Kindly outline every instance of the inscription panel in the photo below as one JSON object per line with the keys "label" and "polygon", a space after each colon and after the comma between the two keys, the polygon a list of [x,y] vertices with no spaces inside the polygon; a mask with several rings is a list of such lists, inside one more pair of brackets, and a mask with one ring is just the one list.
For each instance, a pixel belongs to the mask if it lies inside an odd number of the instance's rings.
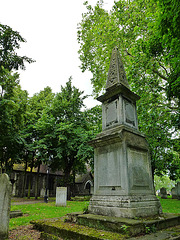
{"label": "inscription panel", "polygon": [[125,101],[125,120],[127,123],[132,125],[135,126],[135,109],[133,104],[126,100]]}
{"label": "inscription panel", "polygon": [[106,110],[106,126],[108,126],[113,125],[113,124],[118,122],[117,111],[117,109],[118,101],[116,100],[112,102],[108,104],[107,103]]}
{"label": "inscription panel", "polygon": [[150,168],[148,160],[148,156],[147,152],[144,152],[129,148],[128,151],[128,159],[129,167],[130,181],[130,188],[132,189],[136,189],[145,188],[145,189],[149,188],[150,184]]}
{"label": "inscription panel", "polygon": [[118,149],[113,148],[112,149],[110,145],[108,148],[109,148],[108,151],[104,152],[100,152],[98,159],[98,184],[100,188],[103,187],[119,187],[121,186],[120,169],[120,158]]}

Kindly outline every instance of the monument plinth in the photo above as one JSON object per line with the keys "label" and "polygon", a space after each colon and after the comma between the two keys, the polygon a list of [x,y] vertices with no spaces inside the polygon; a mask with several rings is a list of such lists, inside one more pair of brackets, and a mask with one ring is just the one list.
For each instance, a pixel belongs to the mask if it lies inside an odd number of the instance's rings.
{"label": "monument plinth", "polygon": [[96,136],[96,138],[89,143],[94,147],[94,193],[90,201],[89,209],[90,213],[109,216],[134,218],[135,217],[143,217],[157,215],[162,212],[160,203],[154,193],[151,168],[148,145],[144,135],[138,131],[138,127],[136,107],[136,101],[141,98],[131,91],[128,83],[122,61],[117,48],[113,48],[106,86],[106,93],[97,99],[102,102],[102,132]]}

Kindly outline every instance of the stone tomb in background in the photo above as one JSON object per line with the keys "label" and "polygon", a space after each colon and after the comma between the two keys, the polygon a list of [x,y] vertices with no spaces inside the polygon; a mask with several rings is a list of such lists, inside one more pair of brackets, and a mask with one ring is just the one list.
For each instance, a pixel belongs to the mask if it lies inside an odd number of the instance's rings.
{"label": "stone tomb in background", "polygon": [[138,126],[136,108],[136,102],[140,97],[131,91],[128,84],[124,68],[117,48],[114,48],[111,58],[105,94],[99,97],[98,100],[102,102],[102,132],[96,136],[97,137],[88,144],[94,146],[94,193],[90,201],[89,209],[90,213],[110,216],[134,218],[135,217],[143,217],[157,215],[161,213],[161,206],[159,200],[156,198],[153,187],[152,176],[148,145],[144,135],[138,131]]}
{"label": "stone tomb in background", "polygon": [[9,178],[7,174],[0,174],[0,238],[1,240],[5,239],[9,239],[8,238],[9,222],[10,216],[11,196],[12,188],[11,182],[10,184]]}

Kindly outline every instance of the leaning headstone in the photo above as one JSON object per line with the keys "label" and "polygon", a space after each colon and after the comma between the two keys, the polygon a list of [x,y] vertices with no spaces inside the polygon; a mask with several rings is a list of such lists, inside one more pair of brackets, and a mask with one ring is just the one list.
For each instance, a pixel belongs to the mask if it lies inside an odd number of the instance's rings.
{"label": "leaning headstone", "polygon": [[164,187],[160,189],[160,195],[162,199],[167,199],[167,194],[166,187],[165,189]]}
{"label": "leaning headstone", "polygon": [[171,189],[172,199],[177,199],[177,186],[176,186]]}
{"label": "leaning headstone", "polygon": [[177,199],[180,200],[180,182],[178,182],[177,185]]}
{"label": "leaning headstone", "polygon": [[56,206],[66,206],[67,198],[67,187],[57,187],[56,190]]}
{"label": "leaning headstone", "polygon": [[10,214],[11,196],[12,188],[11,184],[9,180],[9,178],[7,174],[4,174],[0,175],[0,238],[1,240],[9,238],[8,237],[9,224]]}

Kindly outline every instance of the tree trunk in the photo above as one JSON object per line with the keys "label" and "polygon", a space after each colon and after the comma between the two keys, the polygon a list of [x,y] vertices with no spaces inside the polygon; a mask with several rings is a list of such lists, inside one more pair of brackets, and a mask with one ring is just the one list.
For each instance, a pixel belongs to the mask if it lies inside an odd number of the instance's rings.
{"label": "tree trunk", "polygon": [[36,175],[35,188],[35,200],[39,199],[38,198],[38,191],[39,181],[39,177],[40,167],[41,163],[39,163],[38,166],[37,174]]}
{"label": "tree trunk", "polygon": [[30,199],[31,183],[32,181],[32,172],[34,164],[34,154],[33,157],[31,165],[31,168],[29,181],[28,188],[28,199]]}
{"label": "tree trunk", "polygon": [[73,171],[73,178],[72,191],[72,196],[75,197],[75,176],[76,174],[74,170]]}
{"label": "tree trunk", "polygon": [[27,163],[27,154],[26,156],[25,167],[24,168],[23,177],[22,182],[23,180],[22,185],[22,190],[20,196],[21,197],[23,198],[25,195],[25,191],[26,181],[26,177]]}
{"label": "tree trunk", "polygon": [[71,198],[70,185],[69,180],[70,176],[70,172],[68,170],[67,172],[67,168],[66,171],[64,173],[64,177],[63,181],[64,183],[64,187],[67,187],[67,200],[70,200]]}

